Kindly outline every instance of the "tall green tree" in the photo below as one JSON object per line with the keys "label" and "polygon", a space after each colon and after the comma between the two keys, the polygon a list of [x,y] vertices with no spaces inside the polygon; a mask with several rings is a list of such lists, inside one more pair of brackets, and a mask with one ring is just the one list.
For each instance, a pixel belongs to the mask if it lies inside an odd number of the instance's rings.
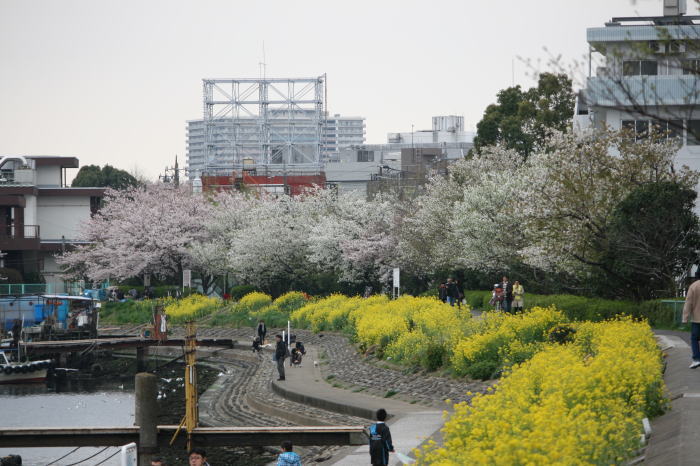
{"label": "tall green tree", "polygon": [[108,164],[101,168],[96,165],[86,165],[81,168],[71,184],[72,187],[109,187],[120,190],[136,186],[139,184],[135,177],[123,170],[111,166]]}
{"label": "tall green tree", "polygon": [[477,125],[477,134],[474,140],[475,151],[480,153],[483,147],[496,145],[515,150],[525,157],[544,146],[548,132],[552,130],[567,131],[571,125],[575,102],[575,95],[572,89],[572,81],[564,74],[543,73],[539,75],[537,86],[524,92],[519,85],[501,90],[497,95],[497,103],[488,106],[481,121]]}
{"label": "tall green tree", "polygon": [[[634,189],[617,207],[613,213],[608,228],[608,244],[601,261],[604,265],[603,270],[615,270],[615,277],[609,277],[602,289],[616,290],[626,296],[641,299],[677,296],[677,281],[697,260],[700,247],[700,223],[693,209],[697,194],[694,189],[671,181],[661,181],[641,185]],[[617,286],[608,286],[614,281]]]}

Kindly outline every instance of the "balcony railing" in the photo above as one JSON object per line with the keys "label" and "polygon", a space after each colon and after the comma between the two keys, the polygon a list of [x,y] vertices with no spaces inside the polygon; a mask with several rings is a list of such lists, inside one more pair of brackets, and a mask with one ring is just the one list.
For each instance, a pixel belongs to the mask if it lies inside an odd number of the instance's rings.
{"label": "balcony railing", "polygon": [[7,225],[0,225],[0,250],[12,250],[35,249],[39,249],[40,245],[40,230],[39,225],[26,225],[11,224]]}
{"label": "balcony railing", "polygon": [[4,226],[4,228],[0,229],[0,237],[5,238],[10,238],[14,239],[19,238],[38,239],[40,238],[39,229],[39,225],[22,225],[10,224]]}

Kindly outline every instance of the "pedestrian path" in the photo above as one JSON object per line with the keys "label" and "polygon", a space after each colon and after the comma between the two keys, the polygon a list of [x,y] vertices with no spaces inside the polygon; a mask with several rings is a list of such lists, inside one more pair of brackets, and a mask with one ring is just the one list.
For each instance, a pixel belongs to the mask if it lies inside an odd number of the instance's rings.
{"label": "pedestrian path", "polygon": [[655,333],[662,349],[666,355],[666,367],[664,378],[671,403],[670,410],[665,414],[651,421],[652,433],[644,455],[644,464],[669,466],[678,465],[698,465],[700,456],[700,369],[689,369],[691,358],[688,332],[656,330]]}
{"label": "pedestrian path", "polygon": [[[285,367],[286,381],[273,381],[273,390],[280,395],[295,401],[319,407],[328,410],[365,418],[368,425],[373,421],[376,410],[380,408],[386,409],[390,417],[388,421],[396,451],[409,455],[411,451],[440,430],[444,421],[442,411],[435,410],[389,398],[380,398],[360,392],[354,392],[334,387],[323,378],[317,348],[307,346],[307,352],[302,367],[296,368]],[[344,448],[340,454],[336,454],[329,464],[333,464],[341,466],[366,465],[369,459],[368,446]],[[392,454],[390,464],[401,464]]]}

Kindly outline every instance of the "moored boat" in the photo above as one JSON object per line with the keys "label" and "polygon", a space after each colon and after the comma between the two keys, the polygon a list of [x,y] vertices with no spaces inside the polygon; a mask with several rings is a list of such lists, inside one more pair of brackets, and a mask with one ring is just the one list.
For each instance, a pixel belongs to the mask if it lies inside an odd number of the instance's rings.
{"label": "moored boat", "polygon": [[19,383],[42,382],[46,380],[48,371],[51,364],[50,360],[31,361],[21,362],[10,362],[5,352],[0,351],[0,384],[9,383]]}

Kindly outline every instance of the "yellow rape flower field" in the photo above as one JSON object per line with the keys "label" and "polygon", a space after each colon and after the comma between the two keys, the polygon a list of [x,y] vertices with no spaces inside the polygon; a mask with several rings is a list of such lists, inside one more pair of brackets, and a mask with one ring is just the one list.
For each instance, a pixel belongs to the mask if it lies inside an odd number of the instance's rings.
{"label": "yellow rape flower field", "polygon": [[165,307],[165,312],[172,323],[181,323],[198,318],[211,313],[218,309],[221,305],[221,300],[204,296],[202,295],[194,294],[180,300],[170,299],[162,300]]}
{"label": "yellow rape flower field", "polygon": [[[631,458],[640,446],[643,418],[660,414],[665,408],[662,358],[648,323],[624,317],[602,322],[568,322],[563,312],[554,308],[535,308],[519,315],[485,313],[481,319],[471,319],[469,312],[446,305],[433,298],[402,297],[392,301],[382,296],[362,298],[334,295],[307,304],[290,314],[295,325],[316,331],[327,330],[345,331],[363,350],[374,346],[378,355],[401,363],[445,370],[454,375],[485,378],[501,377],[489,394],[477,394],[468,402],[458,404],[443,428],[444,441],[440,446],[433,443],[416,452],[419,464],[458,465],[476,464],[531,465],[554,464],[620,464]],[[563,329],[566,338],[552,338]]]}

